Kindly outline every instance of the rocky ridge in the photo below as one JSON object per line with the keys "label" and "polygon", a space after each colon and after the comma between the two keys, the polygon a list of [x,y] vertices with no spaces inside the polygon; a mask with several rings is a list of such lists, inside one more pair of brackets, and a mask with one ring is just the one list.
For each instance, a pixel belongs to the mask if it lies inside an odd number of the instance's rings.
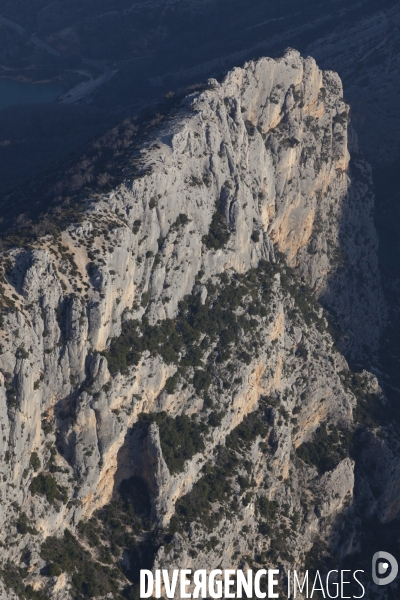
{"label": "rocky ridge", "polygon": [[[335,73],[319,71],[315,61],[290,50],[279,60],[264,58],[233,70],[221,84],[211,79],[205,91],[191,95],[137,151],[119,188],[107,195],[89,198],[85,218],[56,236],[38,240],[31,248],[16,248],[3,257],[0,408],[2,429],[1,488],[4,598],[21,589],[35,597],[67,598],[86,591],[64,559],[69,538],[61,533],[68,527],[104,575],[104,587],[91,590],[92,597],[119,593],[113,570],[120,562],[127,586],[136,582],[138,564],[145,564],[146,551],[164,566],[212,567],[217,555],[222,565],[277,562],[300,565],[317,537],[321,544],[333,543],[341,556],[352,550],[332,526],[351,509],[355,467],[347,452],[357,404],[347,363],[334,344],[320,300],[335,318],[341,348],[356,360],[375,350],[385,318],[377,265],[369,167],[358,157],[350,162],[349,148],[356,150],[356,135],[351,131],[340,79]],[[133,497],[149,498],[151,513],[137,505],[135,526],[127,524],[128,539],[108,548],[105,512],[128,480],[133,486]],[[360,386],[380,403],[381,393],[375,379],[364,373]],[[395,514],[396,495],[387,490],[379,509],[382,514]],[[310,445],[314,435],[322,439],[326,451],[316,466]],[[215,499],[208,486],[218,478],[227,485]],[[292,530],[297,542],[274,545],[280,527],[289,541]],[[176,434],[176,447],[168,445],[167,432]],[[20,566],[18,573],[5,566],[7,559]],[[88,555],[80,561],[91,573]],[[189,437],[193,447],[182,450]],[[248,546],[256,539],[255,555]]]}

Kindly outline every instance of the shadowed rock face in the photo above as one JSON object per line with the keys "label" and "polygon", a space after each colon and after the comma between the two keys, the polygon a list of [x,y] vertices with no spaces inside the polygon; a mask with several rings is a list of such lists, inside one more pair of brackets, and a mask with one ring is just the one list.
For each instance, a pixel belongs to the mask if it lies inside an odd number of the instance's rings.
{"label": "shadowed rock face", "polygon": [[[98,570],[109,539],[91,544],[88,530],[78,522],[95,514],[94,527],[108,527],[104,511],[111,505],[118,515],[137,513],[141,526],[124,523],[131,537],[113,546],[114,562],[122,559],[127,577],[133,582],[142,555],[168,567],[212,568],[217,557],[225,569],[249,561],[250,543],[260,564],[279,560],[285,565],[301,564],[316,538],[333,544],[337,556],[348,554],[352,545],[334,532],[338,514],[351,514],[354,488],[354,461],[347,456],[357,401],[346,359],[334,348],[322,307],[314,301],[319,297],[335,316],[343,348],[356,359],[375,349],[385,318],[377,264],[369,167],[359,159],[350,162],[349,148],[356,149],[355,134],[348,130],[348,112],[338,75],[320,70],[314,60],[291,50],[280,59],[263,58],[231,71],[221,83],[210,79],[207,90],[190,96],[126,162],[126,179],[110,194],[91,198],[82,222],[66,228],[59,237],[39,239],[30,249],[15,248],[4,257],[2,353],[0,357],[2,440],[2,480],[4,556],[18,562],[25,547],[31,554],[21,559],[30,572],[26,581],[54,598],[72,598],[77,584],[63,558],[39,547],[45,538],[70,528],[89,549]],[[19,534],[13,547],[7,543],[22,510],[40,534]],[[151,499],[151,520],[129,508],[129,493]],[[357,387],[381,402],[381,391],[373,376],[364,372]],[[386,479],[379,514],[394,516],[394,494]],[[65,575],[45,577],[45,565],[58,560]],[[279,527],[297,532],[294,540],[279,543]],[[119,484],[129,479],[131,487],[117,503]],[[312,443],[314,434],[320,442],[318,453]],[[220,489],[220,495],[210,500],[212,489]],[[388,449],[388,464],[396,461]],[[109,581],[101,590],[114,589]]]}
{"label": "shadowed rock face", "polygon": [[369,162],[375,167],[389,165],[398,159],[399,147],[399,123],[397,111],[399,93],[398,82],[398,32],[400,15],[399,6],[395,4],[381,7],[377,13],[367,15],[340,33],[336,31],[330,32],[324,39],[316,40],[306,49],[322,68],[330,68],[339,72],[344,84],[346,101],[351,105],[352,120],[360,138],[360,147]]}

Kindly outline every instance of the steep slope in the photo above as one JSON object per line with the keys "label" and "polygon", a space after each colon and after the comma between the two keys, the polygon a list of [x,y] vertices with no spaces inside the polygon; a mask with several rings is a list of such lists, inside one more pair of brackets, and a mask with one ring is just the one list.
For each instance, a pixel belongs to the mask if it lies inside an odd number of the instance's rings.
{"label": "steep slope", "polygon": [[[347,363],[335,347],[322,307],[314,302],[318,297],[335,317],[342,347],[355,359],[375,350],[385,316],[378,275],[369,168],[360,158],[349,163],[348,106],[343,102],[341,82],[336,73],[320,71],[314,61],[291,50],[278,60],[264,58],[231,71],[222,83],[210,79],[207,90],[190,96],[133,155],[121,186],[108,195],[88,197],[86,214],[74,225],[25,247],[17,247],[3,256],[1,357],[2,473],[1,482],[4,598],[25,589],[32,598],[117,595],[120,585],[136,584],[139,565],[157,563],[213,566],[216,547],[224,566],[251,560],[246,541],[257,533],[257,561],[302,564],[318,533],[322,545],[330,540],[340,556],[350,550],[332,529],[336,516],[350,504],[354,485],[354,464],[349,455],[354,408],[358,407]],[[365,373],[358,383],[368,401],[382,402],[375,378]],[[285,542],[274,547],[279,525],[289,540],[289,526],[298,534],[290,552]],[[245,534],[239,544],[234,541],[239,526]],[[355,134],[350,131],[350,146],[356,148]],[[381,510],[390,510],[390,493]],[[211,490],[220,482],[219,497]],[[70,531],[82,540],[77,545]]]}

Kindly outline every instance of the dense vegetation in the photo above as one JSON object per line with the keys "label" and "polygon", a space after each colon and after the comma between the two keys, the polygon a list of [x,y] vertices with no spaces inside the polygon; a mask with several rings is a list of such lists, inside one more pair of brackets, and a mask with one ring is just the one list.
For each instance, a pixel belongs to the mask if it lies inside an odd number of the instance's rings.
{"label": "dense vegetation", "polygon": [[88,544],[98,552],[99,560],[107,564],[120,557],[123,549],[133,548],[135,544],[135,536],[151,529],[150,512],[150,500],[147,486],[143,480],[135,476],[122,482],[119,489],[109,504],[100,509],[90,520],[81,522],[78,527],[79,533],[86,538]]}
{"label": "dense vegetation", "polygon": [[38,532],[31,524],[25,512],[21,512],[19,515],[18,519],[16,522],[16,528],[18,533],[22,535],[25,535],[29,533],[29,534],[36,535]]}
{"label": "dense vegetation", "polygon": [[[153,526],[150,520],[150,502],[148,489],[144,481],[136,476],[123,481],[109,504],[98,510],[91,519],[80,522],[77,527],[78,536],[90,547],[90,551],[84,548],[80,541],[67,528],[61,537],[48,537],[41,547],[41,556],[46,562],[44,573],[47,577],[53,577],[65,572],[71,579],[73,599],[93,598],[109,594],[115,599],[135,597],[140,568],[150,568],[157,548],[152,539],[151,530]],[[21,580],[27,573],[12,572],[15,578],[4,579],[9,588],[22,591]],[[26,595],[27,600],[47,600],[47,596]],[[137,542],[137,536],[145,537],[142,542]],[[129,562],[123,561],[123,556],[129,556]]]}
{"label": "dense vegetation", "polygon": [[312,441],[303,443],[297,450],[297,454],[304,462],[317,468],[320,474],[322,474],[335,468],[339,462],[349,455],[349,450],[352,439],[352,432],[349,430],[344,430],[337,427],[333,426],[328,429],[326,423],[322,423],[313,435]]}
{"label": "dense vegetation", "polygon": [[0,570],[0,574],[5,587],[8,590],[13,590],[21,600],[50,600],[46,592],[40,590],[36,592],[31,585],[25,585],[24,581],[28,575],[27,571],[25,569],[17,567],[9,561]]}
{"label": "dense vegetation", "polygon": [[191,419],[185,415],[178,416],[174,419],[165,412],[159,413],[141,414],[139,418],[139,425],[145,425],[151,422],[155,422],[159,427],[160,440],[163,456],[170,472],[172,474],[182,471],[186,461],[193,457],[196,453],[204,451],[205,447],[202,434],[207,430],[206,426]]}
{"label": "dense vegetation", "polygon": [[85,550],[74,536],[66,529],[63,536],[59,538],[55,537],[47,538],[42,545],[41,554],[42,558],[48,562],[48,573],[50,577],[52,573],[56,575],[62,572],[68,573],[71,577],[72,588],[76,598],[91,598],[117,592],[119,587],[119,576],[118,572],[93,560],[89,551]]}
{"label": "dense vegetation", "polygon": [[30,485],[30,490],[32,495],[36,495],[36,494],[45,496],[47,500],[50,504],[54,504],[57,501],[62,501],[65,505],[68,500],[67,492],[66,488],[58,485],[56,480],[51,474],[40,473],[38,476],[33,478]]}
{"label": "dense vegetation", "polygon": [[225,217],[222,212],[221,202],[217,202],[215,211],[212,217],[208,235],[203,236],[202,242],[209,249],[217,250],[224,247],[227,243],[230,237],[230,226],[227,222]]}
{"label": "dense vegetation", "polygon": [[[124,372],[130,366],[138,363],[143,352],[147,350],[153,355],[159,354],[166,364],[179,364],[180,368],[192,367],[197,368],[204,366],[203,360],[210,346],[214,344],[214,350],[208,357],[209,368],[213,362],[222,363],[232,356],[233,346],[239,349],[238,356],[243,358],[243,336],[250,332],[258,323],[254,316],[267,316],[273,277],[277,266],[265,261],[260,264],[259,269],[253,269],[244,275],[234,274],[231,279],[226,274],[220,275],[220,283],[207,282],[208,295],[204,305],[195,293],[187,296],[179,303],[179,311],[176,320],[167,319],[156,325],[150,325],[145,316],[140,322],[134,320],[123,323],[121,335],[112,340],[109,350],[105,352],[111,373]],[[195,388],[200,392],[207,389],[211,382],[210,377],[200,373],[194,377]],[[237,310],[244,306],[248,310],[243,314],[238,314]]]}
{"label": "dense vegetation", "polygon": [[362,373],[354,373],[351,371],[341,371],[340,376],[345,388],[354,394],[357,400],[356,406],[354,410],[354,419],[356,423],[373,428],[381,424],[387,424],[395,421],[392,406],[384,406],[381,394],[368,390],[368,383]]}
{"label": "dense vegetation", "polygon": [[[171,518],[170,528],[171,532],[178,531],[182,529],[187,531],[193,521],[199,521],[208,531],[212,531],[224,515],[229,517],[236,513],[239,506],[238,502],[242,495],[242,503],[246,504],[248,491],[251,485],[248,475],[244,476],[241,472],[244,466],[249,468],[251,463],[246,460],[245,455],[259,435],[263,440],[267,437],[269,429],[267,424],[269,412],[268,406],[268,398],[261,400],[260,409],[246,416],[241,423],[226,437],[226,445],[219,447],[214,460],[203,467],[203,475],[195,484],[190,492],[178,500],[176,504],[176,514]],[[241,492],[237,495],[234,491],[234,485],[238,481]]]}
{"label": "dense vegetation", "polygon": [[[320,332],[324,331],[326,327],[324,318],[320,317],[319,314],[321,306],[315,299],[309,287],[303,283],[300,283],[296,277],[294,270],[286,266],[280,269],[280,276],[282,289],[286,291],[295,301],[297,309],[300,311],[306,324],[310,327],[313,323]],[[278,252],[277,257],[281,265],[285,265],[285,259],[283,255]],[[325,318],[329,316],[327,313],[324,314]]]}

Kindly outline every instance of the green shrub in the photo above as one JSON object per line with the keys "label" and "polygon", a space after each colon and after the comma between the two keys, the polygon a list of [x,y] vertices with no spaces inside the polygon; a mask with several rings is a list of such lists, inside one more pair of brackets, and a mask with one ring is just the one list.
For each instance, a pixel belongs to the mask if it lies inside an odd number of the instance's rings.
{"label": "green shrub", "polygon": [[308,351],[306,346],[304,342],[302,341],[298,346],[296,350],[295,355],[302,358],[306,361],[308,360]]}
{"label": "green shrub", "polygon": [[32,495],[44,495],[50,504],[54,504],[56,500],[61,501],[66,504],[68,500],[66,489],[58,485],[57,482],[53,476],[49,474],[45,474],[42,472],[36,477],[32,479],[30,486],[30,490]]}
{"label": "green shrub", "polygon": [[30,468],[31,466],[36,473],[40,468],[41,466],[41,462],[37,452],[33,452],[31,455],[30,460]]}
{"label": "green shrub", "polygon": [[206,393],[202,395],[204,400],[203,403],[203,407],[206,408],[212,408],[214,404],[214,403],[211,397]]}
{"label": "green shrub", "polygon": [[217,202],[216,209],[213,215],[208,234],[204,235],[202,239],[203,244],[209,249],[217,250],[224,247],[229,240],[231,233],[230,227],[222,213],[222,207],[220,202]]}
{"label": "green shrub", "polygon": [[[208,296],[204,304],[194,292],[183,299],[179,304],[179,311],[176,319],[166,319],[155,325],[150,325],[146,316],[141,321],[135,320],[127,321],[122,324],[121,335],[112,339],[109,349],[103,353],[107,359],[110,372],[113,376],[118,372],[126,373],[129,366],[137,364],[143,352],[149,351],[152,356],[160,355],[166,364],[180,365],[181,369],[202,367],[204,354],[212,341],[214,348],[208,359],[209,363],[222,363],[230,358],[233,348],[236,347],[239,358],[247,364],[251,364],[251,355],[242,348],[244,334],[253,334],[258,322],[247,314],[237,314],[237,310],[248,303],[249,313],[263,315],[270,300],[273,277],[278,268],[271,263],[261,261],[258,269],[254,269],[243,275],[236,275],[232,279],[226,274],[221,275],[221,285],[207,284]],[[206,391],[213,381],[209,369],[196,370],[193,383],[198,393]],[[147,303],[150,297],[143,295],[142,299]]]}
{"label": "green shrub", "polygon": [[277,505],[275,501],[271,501],[265,496],[261,496],[258,500],[257,505],[258,511],[261,516],[267,519],[272,521],[276,518],[277,510]]}
{"label": "green shrub", "polygon": [[270,521],[259,521],[258,524],[258,532],[265,536],[271,537],[271,536],[273,532],[273,528]]}
{"label": "green shrub", "polygon": [[66,572],[71,576],[72,588],[75,598],[93,598],[97,596],[104,596],[110,593],[116,594],[119,587],[119,573],[97,562],[94,562],[89,552],[85,550],[74,536],[66,529],[63,536],[59,538],[55,537],[50,537],[45,540],[41,547],[41,558],[47,562],[47,572],[49,576],[52,569],[57,573]]}
{"label": "green shrub", "polygon": [[243,496],[242,501],[242,505],[246,507],[247,506],[249,505],[253,496],[253,494],[252,492],[248,492]]}
{"label": "green shrub", "polygon": [[368,383],[362,374],[349,371],[343,371],[339,374],[345,388],[354,394],[357,400],[357,404],[353,412],[355,422],[364,424],[372,428],[377,426],[383,422],[389,423],[394,419],[386,407],[383,408],[382,398],[378,394],[368,391]]}
{"label": "green shrub", "polygon": [[203,391],[207,390],[211,384],[212,380],[211,374],[208,371],[199,370],[195,372],[193,379],[193,385],[198,395]]}
{"label": "green shrub", "polygon": [[122,331],[120,336],[113,339],[110,345],[109,350],[103,353],[107,359],[110,372],[114,375],[119,371],[126,372],[128,367],[138,363],[143,352],[147,349],[152,355],[159,354],[167,364],[177,363],[182,346],[182,341],[180,336],[176,329],[176,325],[174,321],[170,319],[163,320],[160,325],[150,326],[145,316],[140,323],[138,320],[127,321],[122,324]]}
{"label": "green shrub", "polygon": [[62,571],[59,565],[55,563],[50,563],[47,567],[47,575],[50,577],[58,577],[60,574],[61,576]]}
{"label": "green shrub", "polygon": [[[170,527],[171,532],[189,529],[191,521],[199,521],[209,532],[214,529],[224,515],[228,515],[230,510],[235,513],[239,510],[237,499],[233,497],[232,484],[237,480],[244,490],[251,485],[249,477],[236,474],[239,466],[243,467],[250,473],[252,466],[248,460],[243,460],[243,455],[250,449],[251,443],[260,435],[266,437],[268,430],[265,420],[267,399],[261,398],[259,409],[249,415],[227,436],[225,446],[219,447],[213,466],[209,463],[203,467],[203,475],[194,485],[190,492],[177,501],[175,514],[171,520]],[[244,499],[245,503],[251,501],[251,494]]]}
{"label": "green shrub", "polygon": [[19,598],[27,600],[50,600],[48,595],[44,590],[34,591],[31,585],[25,586],[24,580],[28,574],[24,569],[17,567],[9,562],[7,562],[0,571],[0,575],[6,589],[14,591]]}
{"label": "green shrub", "polygon": [[37,534],[38,533],[36,529],[31,526],[28,518],[25,512],[22,512],[19,517],[16,523],[17,532],[22,535],[25,535],[29,533],[33,535]]}
{"label": "green shrub", "polygon": [[249,478],[245,476],[241,475],[240,474],[237,478],[237,481],[242,491],[243,491],[249,488],[251,485]]}
{"label": "green shrub", "polygon": [[237,451],[244,449],[249,448],[252,442],[259,436],[265,438],[268,432],[268,428],[261,416],[259,410],[245,416],[241,424],[240,424],[226,437],[226,441],[225,443],[227,447]]}
{"label": "green shrub", "polygon": [[316,467],[321,474],[334,469],[341,460],[348,456],[349,447],[351,443],[351,432],[343,430],[333,427],[328,431],[326,423],[322,423],[313,435],[312,441],[303,443],[296,451],[298,456],[306,463]]}
{"label": "green shrub", "polygon": [[176,390],[179,380],[180,377],[178,372],[177,372],[172,376],[168,377],[166,381],[165,388],[168,394],[174,394]]}
{"label": "green shrub", "polygon": [[246,365],[250,365],[251,363],[251,356],[248,352],[244,351],[240,352],[239,352],[238,356],[239,360],[240,360],[246,364]]}
{"label": "green shrub", "polygon": [[183,213],[180,213],[177,218],[176,220],[171,227],[171,229],[175,229],[182,225],[183,225],[189,222],[189,219],[187,215]]}
{"label": "green shrub", "polygon": [[98,547],[100,543],[100,540],[93,525],[90,521],[80,521],[78,525],[77,530],[81,535],[85,536],[88,542],[91,547]]}
{"label": "green shrub", "polygon": [[139,220],[135,220],[133,224],[132,231],[135,235],[138,233],[141,225],[141,220],[137,219]]}
{"label": "green shrub", "polygon": [[259,242],[260,238],[260,232],[256,230],[252,232],[251,239],[254,243],[255,243]]}
{"label": "green shrub", "polygon": [[223,416],[223,412],[212,411],[214,412],[211,412],[208,418],[208,424],[212,427],[217,427],[221,424]]}
{"label": "green shrub", "polygon": [[219,465],[214,467],[208,466],[205,471],[205,475],[196,483],[188,494],[179,499],[176,505],[176,512],[175,517],[171,521],[171,531],[179,529],[182,525],[184,529],[188,529],[191,522],[197,519],[208,531],[212,531],[223,515],[223,511],[215,512],[212,504],[216,502],[220,503],[227,502],[232,498],[232,490],[229,478],[232,467],[237,465],[238,460],[232,453],[226,462],[221,460]]}
{"label": "green shrub", "polygon": [[169,471],[173,474],[183,471],[184,467],[186,461],[191,459],[196,453],[204,451],[205,448],[203,438],[203,434],[205,430],[204,425],[197,424],[185,415],[178,416],[174,419],[164,412],[160,413],[151,413],[150,415],[140,414],[140,423],[145,424],[150,422],[154,422],[158,425],[160,436],[160,440],[163,456],[167,464]]}
{"label": "green shrub", "polygon": [[150,293],[148,292],[143,292],[141,296],[141,305],[144,309],[147,306],[150,300]]}
{"label": "green shrub", "polygon": [[16,352],[16,357],[21,359],[25,359],[29,358],[29,352],[24,349],[26,348],[22,347],[19,347]]}

